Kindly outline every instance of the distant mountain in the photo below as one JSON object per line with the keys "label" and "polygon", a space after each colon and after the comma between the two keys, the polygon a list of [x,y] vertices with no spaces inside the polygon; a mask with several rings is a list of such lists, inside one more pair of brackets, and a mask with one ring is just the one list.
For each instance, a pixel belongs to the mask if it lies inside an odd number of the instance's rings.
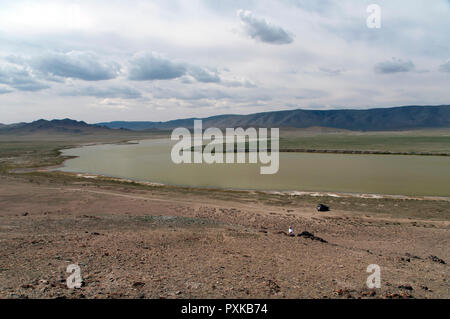
{"label": "distant mountain", "polygon": [[164,122],[139,121],[113,121],[111,122],[106,122],[96,123],[96,125],[107,127],[113,129],[117,129],[124,128],[132,130],[139,131],[151,129],[156,128],[162,126]]}
{"label": "distant mountain", "polygon": [[[297,109],[299,110],[277,111],[243,115],[229,114],[203,118],[203,128],[212,127],[224,128],[229,127],[268,127],[291,128],[315,128],[315,130],[343,130],[366,131],[401,130],[432,128],[450,128],[450,104],[441,106],[410,106],[361,110],[330,110],[322,111]],[[195,117],[164,122],[129,122],[123,121],[89,124],[85,122],[68,119],[54,120],[39,120],[29,123],[17,123],[8,125],[0,124],[0,134],[26,135],[31,134],[60,134],[65,135],[111,133],[117,133],[121,130],[125,131],[132,130],[136,131],[155,130],[168,130],[178,127],[192,128]]]}
{"label": "distant mountain", "polygon": [[[378,108],[363,110],[353,110],[349,109],[320,111],[316,110],[304,110],[300,109],[294,110],[268,112],[245,115],[224,115],[202,118],[204,128],[211,127],[223,128],[228,127],[287,127],[298,128],[321,127],[361,131],[406,130],[428,128],[443,128],[450,127],[450,104],[440,106],[407,106],[387,108]],[[194,117],[163,122],[130,122],[122,121],[98,123],[97,125],[105,126],[111,128],[123,128],[133,130],[170,129],[178,127],[192,128]]]}
{"label": "distant mountain", "polygon": [[88,124],[82,121],[77,121],[69,119],[55,120],[50,121],[41,119],[30,123],[20,123],[8,125],[0,127],[0,134],[15,134],[19,135],[30,134],[92,134],[112,130],[104,126],[92,125]]}

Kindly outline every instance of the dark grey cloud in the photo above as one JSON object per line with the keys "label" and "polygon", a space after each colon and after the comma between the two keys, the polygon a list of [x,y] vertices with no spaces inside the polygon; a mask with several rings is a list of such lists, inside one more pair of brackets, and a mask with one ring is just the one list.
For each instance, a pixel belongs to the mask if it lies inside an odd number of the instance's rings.
{"label": "dark grey cloud", "polygon": [[76,88],[62,93],[62,95],[67,96],[91,96],[101,98],[113,98],[132,99],[136,99],[142,97],[141,93],[138,90],[128,86],[120,86],[112,85],[114,86],[102,87],[88,86]]}
{"label": "dark grey cloud", "polygon": [[11,87],[21,91],[37,91],[49,88],[49,86],[36,80],[29,70],[23,67],[12,65],[7,64],[7,65],[0,66],[0,83],[8,85]]}
{"label": "dark grey cloud", "polygon": [[137,53],[130,61],[131,66],[129,70],[128,78],[131,80],[141,81],[148,80],[166,80],[178,78],[186,74],[187,70],[186,64],[174,62],[154,52]]}
{"label": "dark grey cloud", "polygon": [[130,61],[131,67],[130,67],[128,76],[130,80],[142,81],[147,80],[168,80],[183,77],[183,83],[190,83],[189,77],[184,77],[184,76],[188,75],[199,82],[208,83],[219,83],[221,80],[218,71],[211,69],[181,62],[175,62],[154,52],[142,52],[135,55]]}
{"label": "dark grey cloud", "polygon": [[375,65],[375,72],[382,74],[386,74],[404,72],[409,72],[414,70],[415,66],[413,62],[411,61],[404,61],[400,59],[399,59],[394,58],[390,61],[381,62]]}
{"label": "dark grey cloud", "polygon": [[254,16],[251,11],[238,10],[237,14],[241,21],[244,27],[246,34],[252,38],[258,41],[271,44],[289,44],[293,42],[293,35],[289,32],[280,27],[267,22],[264,18],[258,18]]}
{"label": "dark grey cloud", "polygon": [[155,52],[140,52],[133,57],[130,61],[130,67],[128,73],[128,78],[131,80],[140,81],[163,80],[170,80],[180,78],[181,83],[190,84],[195,82],[195,81],[203,83],[214,83],[229,87],[243,87],[250,88],[255,87],[254,83],[245,79],[231,81],[223,78],[221,72],[215,68],[207,67],[181,62],[173,61]]}
{"label": "dark grey cloud", "polygon": [[[439,69],[441,70],[439,71],[450,73],[450,59],[448,60],[444,63],[440,65]],[[449,1],[450,3],[450,0]]]}
{"label": "dark grey cloud", "polygon": [[104,61],[98,56],[92,52],[78,51],[73,51],[66,53],[62,53],[50,52],[46,54],[32,58],[30,64],[34,69],[48,76],[54,76],[66,78],[72,78],[90,81],[110,80],[117,77],[120,69],[118,63]]}

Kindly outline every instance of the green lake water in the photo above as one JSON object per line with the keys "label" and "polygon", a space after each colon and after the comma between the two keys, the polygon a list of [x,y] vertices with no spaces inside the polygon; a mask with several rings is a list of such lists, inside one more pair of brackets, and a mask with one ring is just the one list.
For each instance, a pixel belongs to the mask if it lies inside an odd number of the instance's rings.
{"label": "green lake water", "polygon": [[300,153],[280,153],[280,164],[278,173],[271,175],[260,175],[260,166],[266,164],[172,164],[170,153],[173,143],[168,140],[142,140],[137,144],[118,145],[114,144],[86,146],[62,151],[64,155],[79,156],[65,162],[62,171],[94,174],[174,185],[200,187],[261,190],[347,192],[419,196],[450,196],[450,157],[442,156],[367,155]]}

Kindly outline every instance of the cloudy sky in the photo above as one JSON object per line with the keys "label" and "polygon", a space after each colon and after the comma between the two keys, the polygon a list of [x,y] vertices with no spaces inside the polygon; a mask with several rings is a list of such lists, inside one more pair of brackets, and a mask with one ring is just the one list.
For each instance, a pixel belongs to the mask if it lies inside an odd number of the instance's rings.
{"label": "cloudy sky", "polygon": [[[302,108],[308,109],[361,108],[418,104],[433,105],[450,103],[450,0],[369,0],[277,0],[164,0],[159,1],[115,0],[81,1],[40,1],[0,0],[0,123],[7,123],[67,117],[92,123],[113,120],[147,120],[152,121],[230,113],[245,113]],[[366,22],[369,15],[366,8],[374,2],[381,7],[381,28],[368,28]]]}

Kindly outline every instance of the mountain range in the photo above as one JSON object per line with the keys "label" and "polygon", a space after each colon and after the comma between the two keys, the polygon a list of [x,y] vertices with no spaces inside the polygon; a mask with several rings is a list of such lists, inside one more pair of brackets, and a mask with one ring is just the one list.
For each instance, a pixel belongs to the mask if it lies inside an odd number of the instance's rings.
{"label": "mountain range", "polygon": [[450,128],[450,105],[442,105],[440,106],[407,106],[387,108],[378,108],[363,110],[346,109],[334,110],[305,110],[301,109],[258,113],[246,115],[238,115],[234,114],[214,116],[205,118],[192,118],[180,119],[163,122],[141,121],[118,121],[89,124],[83,121],[77,121],[69,119],[55,120],[47,120],[41,119],[30,123],[0,124],[0,134],[13,134],[24,135],[44,132],[48,134],[90,134],[114,132],[121,130],[127,131],[168,130],[178,127],[192,128],[195,119],[202,119],[204,128],[213,127],[223,128],[230,127],[259,127],[302,128],[317,127],[350,130],[355,131],[372,131],[405,130],[432,128]]}
{"label": "mountain range", "polygon": [[[450,105],[442,105],[440,106],[407,106],[387,108],[378,108],[363,110],[346,109],[334,110],[303,110],[303,109],[258,113],[246,115],[221,115],[203,118],[203,128],[212,127],[224,128],[229,127],[288,127],[295,128],[324,127],[360,131],[407,130],[413,129],[450,127]],[[97,123],[99,125],[115,129],[120,128],[134,130],[165,129],[172,129],[178,127],[193,128],[193,120],[198,118],[188,118],[162,122],[139,121],[135,122],[120,121]]]}
{"label": "mountain range", "polygon": [[104,126],[101,126],[89,124],[83,121],[77,121],[69,119],[53,120],[48,121],[48,120],[41,119],[30,123],[18,123],[0,126],[0,134],[4,134],[25,135],[38,133],[55,134],[60,134],[64,135],[71,134],[93,134],[112,130]]}

